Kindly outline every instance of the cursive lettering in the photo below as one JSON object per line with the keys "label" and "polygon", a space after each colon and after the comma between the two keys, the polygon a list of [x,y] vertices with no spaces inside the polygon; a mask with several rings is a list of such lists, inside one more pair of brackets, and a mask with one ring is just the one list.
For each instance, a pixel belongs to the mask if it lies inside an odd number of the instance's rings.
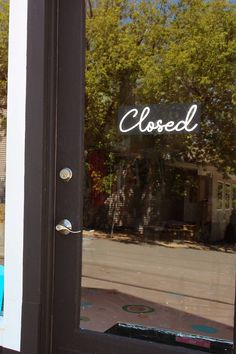
{"label": "cursive lettering", "polygon": [[121,119],[119,124],[119,128],[120,132],[125,133],[135,131],[141,133],[150,133],[155,132],[159,133],[168,132],[184,132],[188,133],[193,132],[197,129],[199,123],[192,124],[196,114],[198,108],[197,104],[193,104],[189,109],[185,118],[186,119],[175,120],[177,121],[171,120],[163,123],[163,119],[151,120],[149,117],[151,109],[148,106],[144,107],[139,116],[139,109],[135,108],[130,109]]}

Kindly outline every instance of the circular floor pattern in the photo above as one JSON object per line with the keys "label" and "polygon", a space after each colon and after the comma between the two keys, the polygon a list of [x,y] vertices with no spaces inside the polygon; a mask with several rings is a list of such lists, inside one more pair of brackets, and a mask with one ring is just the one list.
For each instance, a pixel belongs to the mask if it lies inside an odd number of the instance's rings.
{"label": "circular floor pattern", "polygon": [[216,328],[204,325],[192,325],[192,329],[196,331],[209,334],[213,334],[218,332],[218,330]]}
{"label": "circular floor pattern", "polygon": [[129,305],[125,305],[121,308],[125,311],[131,313],[135,313],[139,314],[144,313],[150,313],[155,311],[152,307],[144,305],[134,304],[127,304]]}

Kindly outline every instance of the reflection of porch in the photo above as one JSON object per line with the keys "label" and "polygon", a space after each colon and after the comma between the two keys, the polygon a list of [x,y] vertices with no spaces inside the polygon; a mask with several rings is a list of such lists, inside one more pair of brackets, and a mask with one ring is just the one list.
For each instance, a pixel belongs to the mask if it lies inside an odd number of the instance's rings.
{"label": "reflection of porch", "polygon": [[[179,162],[171,163],[145,158],[136,157],[130,163],[123,161],[117,164],[115,172],[116,176],[110,186],[109,193],[99,189],[96,184],[93,191],[92,183],[88,188],[88,193],[85,202],[86,207],[84,224],[86,227],[109,231],[113,234],[114,230],[123,231],[129,230],[152,240],[183,240],[213,242],[223,240],[226,227],[229,221],[231,210],[217,210],[217,180],[224,178],[213,166],[203,166],[192,163]],[[99,181],[106,177],[104,170],[104,155],[99,160],[99,167],[94,165],[93,168],[103,171],[105,175],[100,174]]]}

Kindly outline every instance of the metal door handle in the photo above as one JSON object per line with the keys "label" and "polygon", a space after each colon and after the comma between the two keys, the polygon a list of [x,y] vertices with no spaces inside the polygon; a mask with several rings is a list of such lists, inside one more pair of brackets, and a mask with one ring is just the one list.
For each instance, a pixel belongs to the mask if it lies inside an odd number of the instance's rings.
{"label": "metal door handle", "polygon": [[73,234],[77,234],[82,233],[82,230],[72,230],[72,226],[71,222],[67,219],[62,219],[56,226],[56,231],[64,235],[67,235],[71,233]]}

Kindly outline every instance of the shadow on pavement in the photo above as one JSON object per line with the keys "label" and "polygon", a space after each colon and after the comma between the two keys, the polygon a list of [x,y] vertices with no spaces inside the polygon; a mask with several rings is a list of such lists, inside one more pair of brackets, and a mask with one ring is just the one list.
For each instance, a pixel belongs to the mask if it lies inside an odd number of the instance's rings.
{"label": "shadow on pavement", "polygon": [[170,241],[162,240],[153,240],[149,238],[135,234],[129,233],[116,233],[112,234],[101,231],[97,231],[93,230],[93,231],[88,233],[84,231],[84,237],[91,236],[98,239],[107,239],[116,242],[127,244],[143,245],[144,244],[154,245],[169,248],[182,248],[198,250],[212,251],[228,253],[236,253],[236,244],[228,244],[221,241],[217,243],[207,243],[194,241],[184,240],[179,240],[175,239]]}

